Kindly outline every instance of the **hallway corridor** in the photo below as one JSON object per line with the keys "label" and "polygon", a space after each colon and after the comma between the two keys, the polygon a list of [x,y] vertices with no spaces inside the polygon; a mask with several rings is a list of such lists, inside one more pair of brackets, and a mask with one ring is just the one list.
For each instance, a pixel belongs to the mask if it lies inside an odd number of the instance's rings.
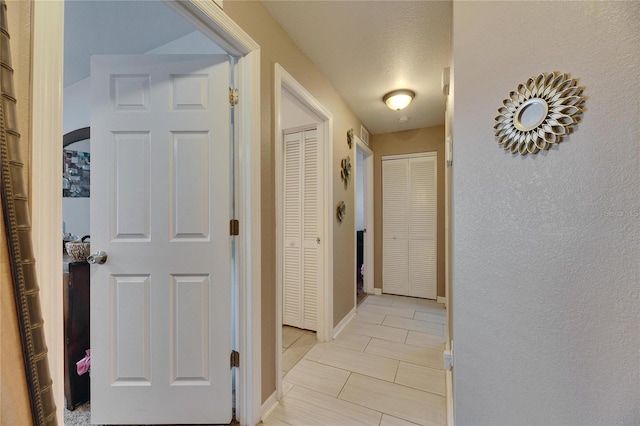
{"label": "hallway corridor", "polygon": [[376,425],[446,425],[445,390],[445,374],[442,368],[442,353],[444,349],[446,312],[442,305],[430,300],[388,295],[368,296],[358,308],[358,313],[332,343],[316,343],[299,362],[283,378],[283,399],[263,420],[266,425],[345,425],[349,424]]}

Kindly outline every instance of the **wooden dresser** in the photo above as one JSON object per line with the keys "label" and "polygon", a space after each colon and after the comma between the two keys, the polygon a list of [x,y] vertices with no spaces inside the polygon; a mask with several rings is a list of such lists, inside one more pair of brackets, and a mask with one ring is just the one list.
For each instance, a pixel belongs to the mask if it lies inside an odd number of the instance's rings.
{"label": "wooden dresser", "polygon": [[64,390],[67,409],[72,410],[90,399],[90,385],[89,372],[79,376],[77,372],[76,363],[85,356],[85,351],[90,348],[90,266],[86,261],[78,262],[73,262],[66,256],[63,265],[64,276],[63,281],[64,291],[64,336],[65,340],[64,361]]}

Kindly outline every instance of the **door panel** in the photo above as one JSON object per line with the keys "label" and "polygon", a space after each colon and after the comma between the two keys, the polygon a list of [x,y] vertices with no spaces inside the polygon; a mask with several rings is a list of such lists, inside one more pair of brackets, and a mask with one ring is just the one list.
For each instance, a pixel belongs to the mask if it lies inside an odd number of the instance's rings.
{"label": "door panel", "polygon": [[107,264],[92,266],[91,330],[92,360],[92,422],[106,424],[229,423],[232,416],[230,356],[231,347],[231,247],[229,234],[230,204],[230,114],[228,100],[230,69],[228,56],[160,55],[92,57],[92,136],[91,140],[92,162],[91,219],[92,251],[103,250],[109,254]]}
{"label": "door panel", "polygon": [[283,299],[283,324],[315,331],[317,327],[317,311],[320,271],[320,255],[319,222],[321,218],[319,208],[321,204],[318,178],[319,168],[319,151],[317,129],[288,133],[284,137],[284,208]]}
{"label": "door panel", "polygon": [[396,158],[387,158],[382,161],[383,181],[383,292],[394,294],[433,299],[437,298],[437,168],[437,156],[428,154]]}

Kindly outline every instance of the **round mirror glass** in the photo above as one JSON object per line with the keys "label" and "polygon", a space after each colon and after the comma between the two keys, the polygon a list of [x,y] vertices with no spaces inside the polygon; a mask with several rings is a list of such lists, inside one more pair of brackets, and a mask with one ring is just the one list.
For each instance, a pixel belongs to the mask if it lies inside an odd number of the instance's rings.
{"label": "round mirror glass", "polygon": [[539,98],[534,98],[528,100],[518,107],[514,119],[514,124],[517,129],[523,131],[528,131],[536,128],[545,120],[548,112],[547,102]]}

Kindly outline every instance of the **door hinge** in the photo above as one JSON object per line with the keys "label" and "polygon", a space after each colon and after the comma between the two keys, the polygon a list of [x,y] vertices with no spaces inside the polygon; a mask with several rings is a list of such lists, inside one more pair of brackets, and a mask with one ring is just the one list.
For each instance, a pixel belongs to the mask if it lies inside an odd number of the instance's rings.
{"label": "door hinge", "polygon": [[230,366],[231,368],[235,367],[239,367],[240,361],[240,356],[238,351],[232,350],[230,357]]}
{"label": "door hinge", "polygon": [[239,235],[239,220],[233,219],[231,220],[230,221],[230,234],[231,236],[235,236]]}
{"label": "door hinge", "polygon": [[238,104],[239,94],[238,89],[235,89],[229,88],[229,102],[231,106],[234,106]]}

